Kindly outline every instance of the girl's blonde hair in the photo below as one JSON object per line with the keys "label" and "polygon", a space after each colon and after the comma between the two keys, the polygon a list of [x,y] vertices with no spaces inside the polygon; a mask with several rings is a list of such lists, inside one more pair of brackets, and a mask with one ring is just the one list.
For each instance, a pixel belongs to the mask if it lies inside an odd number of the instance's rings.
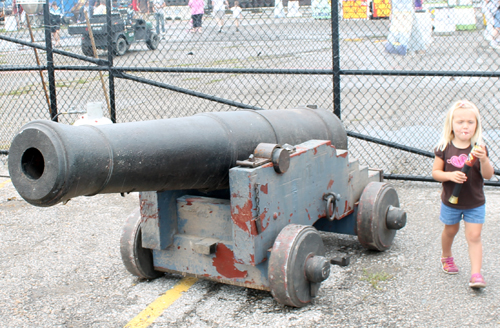
{"label": "girl's blonde hair", "polygon": [[471,145],[477,144],[482,146],[483,142],[481,122],[479,111],[477,107],[471,102],[467,100],[458,100],[450,107],[445,118],[443,126],[442,135],[440,140],[436,148],[439,150],[443,151],[454,138],[453,127],[453,117],[455,110],[460,108],[467,109],[471,111],[475,114],[477,124],[475,132],[471,139]]}

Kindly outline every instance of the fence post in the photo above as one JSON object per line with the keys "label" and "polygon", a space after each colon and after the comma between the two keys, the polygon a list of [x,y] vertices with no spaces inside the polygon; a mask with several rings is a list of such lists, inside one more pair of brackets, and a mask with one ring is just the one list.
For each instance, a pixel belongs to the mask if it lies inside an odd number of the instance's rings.
{"label": "fence post", "polygon": [[341,118],[341,100],[340,77],[340,56],[339,33],[339,7],[338,3],[343,0],[331,0],[331,18],[332,40],[332,50],[333,88],[333,106],[334,114]]}
{"label": "fence post", "polygon": [[45,40],[47,52],[47,66],[48,78],[50,101],[50,112],[51,120],[58,122],[57,114],[58,116],[56,93],[55,78],[55,74],[53,58],[53,53],[51,35],[51,30],[52,26],[50,20],[49,4],[49,0],[47,0],[43,7],[44,18],[45,32]]}
{"label": "fence post", "polygon": [[112,5],[111,0],[106,0],[106,12],[107,34],[107,52],[108,62],[109,84],[110,120],[114,123],[116,123],[115,93],[114,82],[113,57],[113,53],[114,51],[112,35],[113,37],[112,28],[111,16],[112,12]]}

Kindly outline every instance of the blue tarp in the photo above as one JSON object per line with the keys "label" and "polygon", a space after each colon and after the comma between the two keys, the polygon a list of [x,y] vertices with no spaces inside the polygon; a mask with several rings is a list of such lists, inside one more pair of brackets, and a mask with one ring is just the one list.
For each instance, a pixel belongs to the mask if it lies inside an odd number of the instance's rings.
{"label": "blue tarp", "polygon": [[[61,10],[63,14],[69,13],[78,2],[78,0],[55,0],[58,6]],[[54,1],[52,0],[48,3],[52,3]]]}

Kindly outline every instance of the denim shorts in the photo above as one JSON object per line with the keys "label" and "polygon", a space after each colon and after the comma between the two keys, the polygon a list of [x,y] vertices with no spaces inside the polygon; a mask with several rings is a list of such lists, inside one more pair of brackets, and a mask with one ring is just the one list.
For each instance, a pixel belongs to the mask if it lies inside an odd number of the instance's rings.
{"label": "denim shorts", "polygon": [[471,223],[475,223],[484,224],[485,220],[485,203],[481,206],[475,208],[469,209],[459,209],[453,208],[441,203],[440,219],[444,224],[449,225],[453,225],[460,222],[462,218],[466,222]]}

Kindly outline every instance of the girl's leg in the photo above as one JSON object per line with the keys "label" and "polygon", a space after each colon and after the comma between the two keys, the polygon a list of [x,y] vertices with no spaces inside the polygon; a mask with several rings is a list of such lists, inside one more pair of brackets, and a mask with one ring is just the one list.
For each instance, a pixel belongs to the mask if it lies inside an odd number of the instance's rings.
{"label": "girl's leg", "polygon": [[203,14],[199,14],[198,19],[199,23],[198,28],[198,32],[201,33],[202,33],[202,24]]}
{"label": "girl's leg", "polygon": [[473,223],[465,222],[465,233],[468,244],[469,255],[471,264],[471,274],[480,273],[482,264],[482,243],[481,238],[482,224],[478,223]]}
{"label": "girl's leg", "polygon": [[458,232],[460,223],[457,223],[453,225],[445,225],[444,229],[442,233],[442,257],[450,257],[452,256],[452,252],[451,250],[454,238]]}

